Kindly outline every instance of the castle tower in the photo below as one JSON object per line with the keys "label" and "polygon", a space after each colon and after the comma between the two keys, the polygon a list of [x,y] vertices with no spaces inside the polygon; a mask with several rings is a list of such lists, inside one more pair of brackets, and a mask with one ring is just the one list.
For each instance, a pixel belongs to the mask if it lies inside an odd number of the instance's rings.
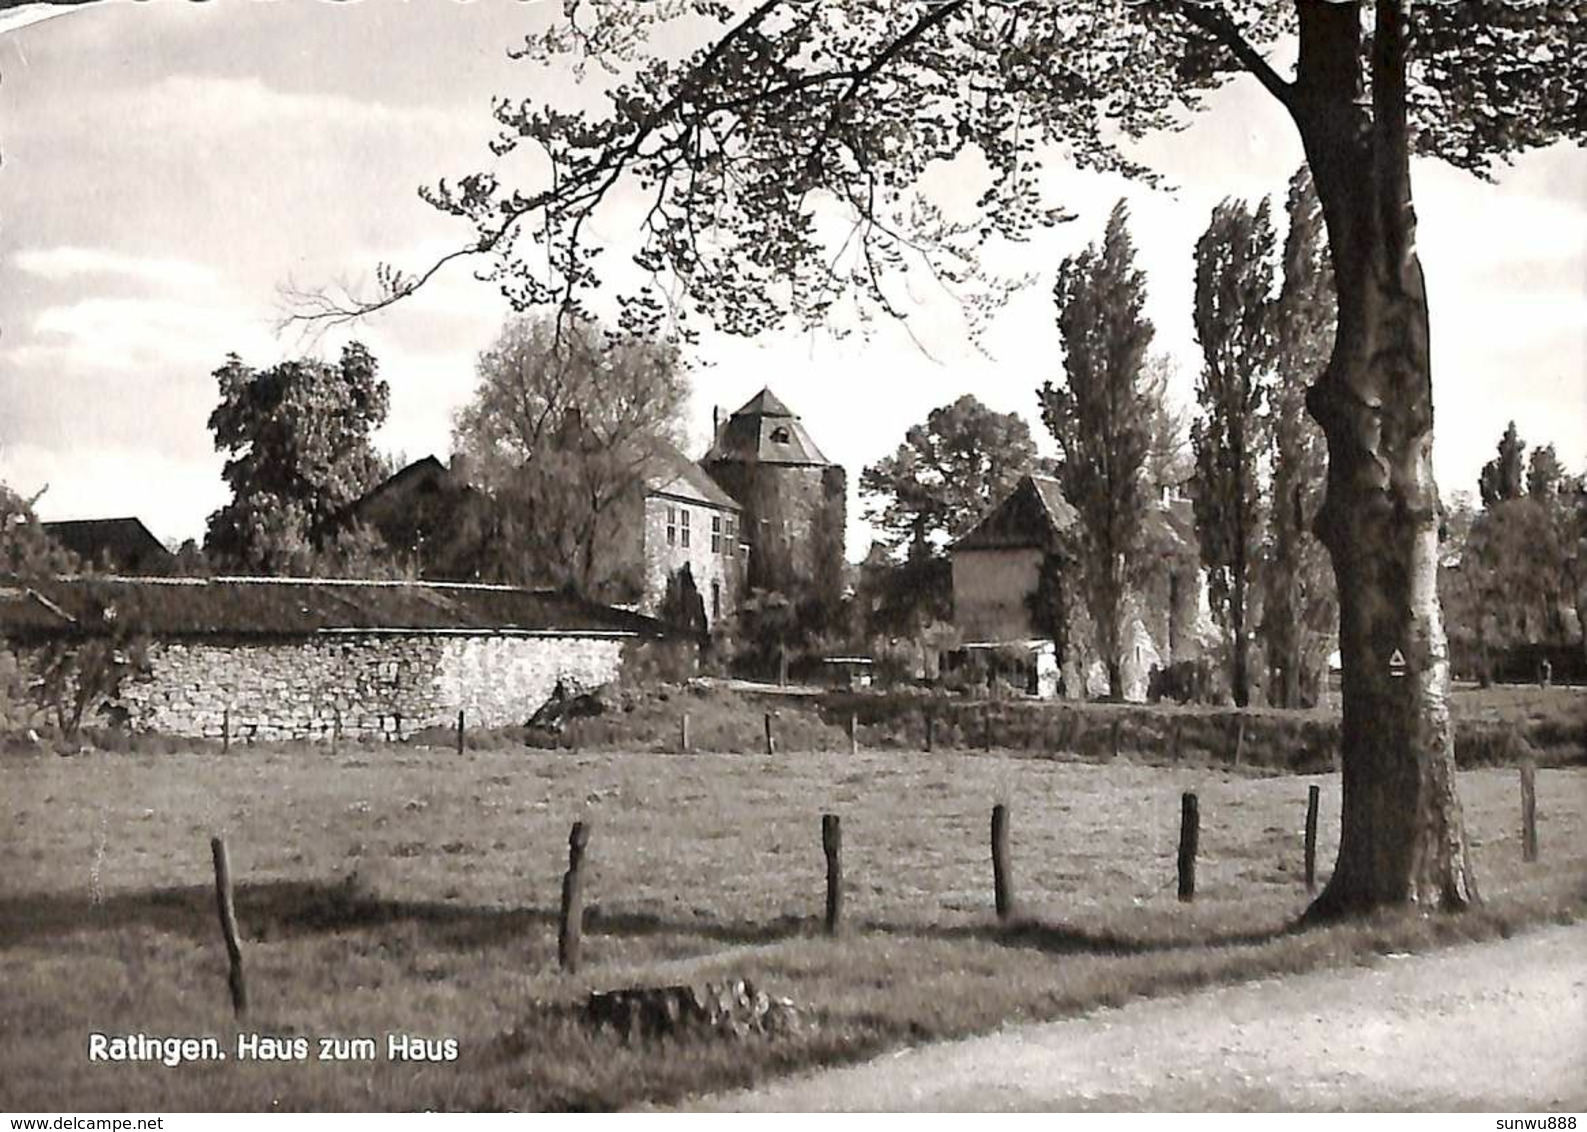
{"label": "castle tower", "polygon": [[747,580],[750,589],[774,590],[791,596],[814,595],[834,602],[841,592],[846,516],[846,475],[843,468],[828,462],[798,419],[769,389],[764,389],[719,426],[712,447],[700,463],[707,473],[744,508],[743,534],[750,547]]}

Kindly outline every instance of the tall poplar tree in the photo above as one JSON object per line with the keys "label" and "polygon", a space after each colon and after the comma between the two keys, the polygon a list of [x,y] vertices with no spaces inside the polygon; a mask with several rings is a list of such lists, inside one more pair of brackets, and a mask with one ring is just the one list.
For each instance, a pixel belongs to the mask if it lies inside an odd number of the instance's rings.
{"label": "tall poplar tree", "polygon": [[1242,202],[1227,199],[1218,205],[1195,250],[1194,325],[1204,358],[1196,390],[1199,411],[1190,433],[1196,464],[1195,515],[1212,612],[1225,629],[1230,652],[1230,686],[1236,706],[1249,706],[1251,636],[1248,615],[1253,572],[1260,558],[1264,508],[1257,461],[1264,445],[1262,412],[1270,390],[1273,353],[1273,259],[1275,239],[1265,199],[1253,212]]}
{"label": "tall poplar tree", "polygon": [[1102,242],[1062,261],[1054,291],[1064,355],[1062,382],[1045,382],[1038,392],[1044,421],[1062,450],[1058,476],[1065,496],[1078,512],[1084,590],[1099,653],[1107,667],[1110,696],[1122,697],[1122,632],[1129,588],[1139,567],[1145,511],[1149,501],[1144,471],[1153,441],[1153,403],[1143,392],[1143,371],[1154,328],[1144,316],[1145,274],[1137,268],[1123,200],[1112,210]]}
{"label": "tall poplar tree", "polygon": [[1288,227],[1282,258],[1282,281],[1275,309],[1274,379],[1269,394],[1271,484],[1261,632],[1269,671],[1269,701],[1276,706],[1298,708],[1316,701],[1337,627],[1338,607],[1326,551],[1311,530],[1322,499],[1326,460],[1324,436],[1305,411],[1306,390],[1312,377],[1326,364],[1337,320],[1332,272],[1327,253],[1322,211],[1308,172],[1303,166],[1290,180],[1286,203]]}

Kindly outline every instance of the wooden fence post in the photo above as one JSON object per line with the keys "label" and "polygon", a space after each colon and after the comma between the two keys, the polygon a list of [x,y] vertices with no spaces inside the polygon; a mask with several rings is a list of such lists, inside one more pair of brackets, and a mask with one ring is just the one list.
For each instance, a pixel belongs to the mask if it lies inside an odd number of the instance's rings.
{"label": "wooden fence post", "polygon": [[848,722],[847,726],[849,746],[849,752],[852,756],[858,754],[857,727],[857,721],[856,714],[851,712],[848,718]]}
{"label": "wooden fence post", "polygon": [[934,713],[928,709],[923,709],[924,725],[924,745],[926,753],[932,753],[934,744]]}
{"label": "wooden fence post", "polygon": [[842,910],[842,866],[841,857],[842,841],[840,819],[838,815],[827,813],[822,816],[822,843],[827,865],[827,875],[825,929],[827,935],[834,936],[840,930]]}
{"label": "wooden fence post", "polygon": [[994,896],[996,913],[1000,921],[1005,921],[1012,915],[1014,900],[1012,887],[1013,883],[1009,860],[1008,831],[1009,810],[1007,804],[999,803],[993,807],[991,822],[991,849],[994,879]]}
{"label": "wooden fence post", "polygon": [[1116,761],[1120,753],[1121,718],[1115,718],[1112,725],[1111,734],[1111,758]]}
{"label": "wooden fence post", "polygon": [[1305,824],[1304,858],[1305,884],[1309,892],[1315,890],[1316,876],[1316,849],[1320,796],[1320,787],[1314,784],[1308,787],[1308,800]]}
{"label": "wooden fence post", "polygon": [[1179,762],[1181,751],[1182,727],[1182,721],[1176,719],[1173,727],[1170,751],[1170,761],[1174,763]]}
{"label": "wooden fence post", "polygon": [[218,912],[229,962],[228,984],[235,1017],[242,1018],[247,1010],[247,994],[234,903],[229,857],[224,838],[212,837],[211,844]]}
{"label": "wooden fence post", "polygon": [[223,753],[229,752],[231,728],[230,723],[230,710],[228,706],[223,709]]}
{"label": "wooden fence post", "polygon": [[680,733],[680,749],[682,753],[689,754],[691,749],[690,736],[690,728],[689,713],[685,711],[681,714]]}
{"label": "wooden fence post", "polygon": [[990,706],[983,707],[983,750],[990,753],[993,745],[992,724],[992,715]]}
{"label": "wooden fence post", "polygon": [[464,754],[465,748],[465,715],[464,710],[460,709],[457,716],[456,731],[456,741],[457,753],[460,755]]}
{"label": "wooden fence post", "polygon": [[1530,757],[1521,762],[1520,771],[1522,810],[1522,840],[1523,860],[1528,863],[1538,861],[1538,841],[1536,824],[1535,763]]}
{"label": "wooden fence post", "polygon": [[399,710],[394,713],[394,740],[400,743],[402,740],[402,716]]}
{"label": "wooden fence post", "polygon": [[582,936],[583,904],[583,888],[582,868],[591,828],[583,821],[576,821],[572,826],[569,839],[569,865],[563,880],[558,941],[558,958],[560,970],[569,973],[577,973]]}
{"label": "wooden fence post", "polygon": [[769,711],[764,714],[765,751],[768,756],[775,755],[776,751],[776,746],[773,725],[773,713]]}
{"label": "wooden fence post", "polygon": [[342,721],[340,708],[336,706],[333,710],[332,735],[332,752],[333,756],[338,755],[342,729]]}
{"label": "wooden fence post", "polygon": [[1178,852],[1178,898],[1182,903],[1193,900],[1195,889],[1195,867],[1199,841],[1199,805],[1197,795],[1193,792],[1185,792],[1182,797],[1181,825]]}
{"label": "wooden fence post", "polygon": [[1237,767],[1241,765],[1243,756],[1243,747],[1245,731],[1245,718],[1242,711],[1238,717],[1236,739],[1234,748],[1233,765]]}

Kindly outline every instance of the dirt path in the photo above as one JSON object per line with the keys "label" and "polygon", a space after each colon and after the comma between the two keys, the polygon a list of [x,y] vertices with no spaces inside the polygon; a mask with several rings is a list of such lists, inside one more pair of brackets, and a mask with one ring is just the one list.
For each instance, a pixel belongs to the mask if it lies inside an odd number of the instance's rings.
{"label": "dirt path", "polygon": [[794,1079],[755,1091],[704,1098],[699,1107],[735,1110],[1292,1110],[1561,1112],[1587,1110],[1587,925],[1549,928],[1511,940],[1457,947],[1425,957],[1385,957],[1373,965],[1256,982],[1101,1011],[1074,1020],[1007,1030],[983,1037],[896,1053],[862,1065]]}

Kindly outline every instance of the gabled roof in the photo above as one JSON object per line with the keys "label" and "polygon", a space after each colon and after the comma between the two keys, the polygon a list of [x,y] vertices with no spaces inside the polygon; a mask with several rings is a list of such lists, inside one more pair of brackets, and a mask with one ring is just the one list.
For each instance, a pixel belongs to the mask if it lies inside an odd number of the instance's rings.
{"label": "gabled roof", "polygon": [[102,634],[119,625],[157,637],[289,637],[331,632],[438,632],[633,633],[646,636],[662,635],[663,626],[652,618],[577,598],[560,591],[458,583],[223,577],[204,579],[100,577],[70,577],[22,582],[0,581],[0,636],[49,636],[64,633]]}
{"label": "gabled roof", "polygon": [[133,574],[157,574],[169,571],[174,563],[173,556],[137,517],[44,522],[42,526],[50,537],[93,567],[109,566],[113,570]]}
{"label": "gabled roof", "polygon": [[680,482],[688,488],[683,494],[724,510],[741,511],[742,507],[713,480],[700,465],[692,461],[670,444],[664,443],[658,449],[655,467],[647,478],[647,490],[653,494],[678,494],[677,486]]}
{"label": "gabled roof", "polygon": [[769,389],[764,389],[729,417],[719,430],[708,453],[700,460],[703,465],[722,463],[759,463],[764,464],[826,466],[830,463],[817,447],[800,421]]}
{"label": "gabled roof", "polygon": [[[433,483],[442,488],[453,487],[454,472],[433,455],[429,455],[407,465],[380,482],[347,507],[348,514],[360,517],[373,506],[378,506],[392,495],[409,489],[410,485],[420,486],[426,483]],[[465,490],[468,485],[460,484]]]}
{"label": "gabled roof", "polygon": [[998,549],[1050,549],[1057,538],[1078,520],[1075,508],[1063,497],[1059,482],[1049,477],[1027,474],[1014,488],[983,520],[951,547],[951,551]]}

